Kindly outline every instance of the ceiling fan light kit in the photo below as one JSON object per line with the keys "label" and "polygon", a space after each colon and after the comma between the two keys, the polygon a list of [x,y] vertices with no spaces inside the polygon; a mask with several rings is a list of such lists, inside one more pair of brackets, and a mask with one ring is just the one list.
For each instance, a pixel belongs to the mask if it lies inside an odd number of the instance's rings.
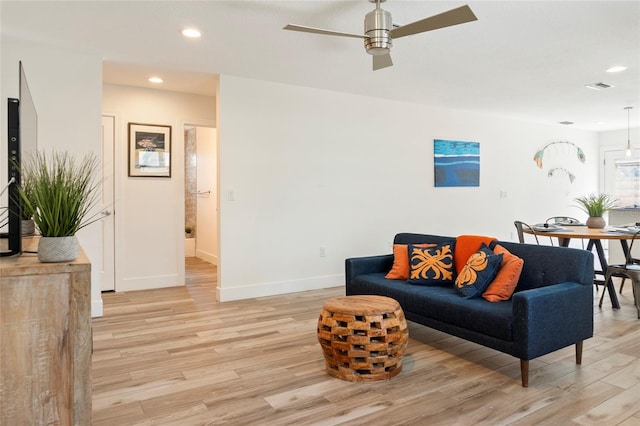
{"label": "ceiling fan light kit", "polygon": [[393,65],[390,54],[393,39],[478,20],[477,18],[467,5],[401,26],[393,25],[391,13],[381,9],[380,4],[383,0],[368,0],[376,4],[376,8],[365,15],[364,24],[364,35],[346,33],[292,24],[287,25],[282,29],[328,35],[357,38],[363,38],[366,51],[373,56],[373,71]]}
{"label": "ceiling fan light kit", "polygon": [[367,36],[364,41],[367,53],[368,53],[374,56],[388,54],[392,46],[392,40],[389,35],[389,30],[393,28],[391,13],[378,8],[366,14],[365,19],[365,35]]}

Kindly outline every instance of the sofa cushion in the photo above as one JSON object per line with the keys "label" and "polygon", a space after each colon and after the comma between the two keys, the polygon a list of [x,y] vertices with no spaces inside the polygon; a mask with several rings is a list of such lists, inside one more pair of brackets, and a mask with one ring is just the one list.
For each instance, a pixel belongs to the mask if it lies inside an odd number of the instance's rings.
{"label": "sofa cushion", "polygon": [[495,254],[483,243],[481,248],[470,256],[455,281],[455,286],[465,299],[480,297],[495,277],[499,267],[502,262],[503,254]]}
{"label": "sofa cushion", "polygon": [[450,242],[424,248],[409,243],[409,278],[407,281],[412,284],[425,285],[444,285],[453,284],[455,271],[453,255],[455,244],[455,240]]}
{"label": "sofa cushion", "polygon": [[510,253],[507,249],[497,243],[492,251],[497,254],[503,254],[503,259],[499,269],[495,277],[481,296],[491,302],[498,302],[510,299],[518,283],[523,267],[524,263],[523,259]]}
{"label": "sofa cushion", "polygon": [[466,299],[461,298],[459,292],[452,287],[411,285],[383,278],[385,273],[375,273],[356,276],[350,284],[350,294],[376,294],[390,297],[398,301],[405,312],[413,312],[423,317],[434,319],[457,327],[464,328],[508,342],[512,342],[512,300],[499,303],[491,303],[482,298]]}
{"label": "sofa cushion", "polygon": [[454,261],[458,275],[471,255],[476,252],[481,248],[483,243],[488,246],[491,242],[496,240],[496,238],[486,236],[474,235],[461,235],[456,238],[454,257]]}
{"label": "sofa cushion", "polygon": [[[408,244],[393,244],[393,265],[391,269],[384,278],[398,280],[407,280],[409,277],[409,265]],[[429,247],[434,246],[437,244],[414,244],[418,247]]]}

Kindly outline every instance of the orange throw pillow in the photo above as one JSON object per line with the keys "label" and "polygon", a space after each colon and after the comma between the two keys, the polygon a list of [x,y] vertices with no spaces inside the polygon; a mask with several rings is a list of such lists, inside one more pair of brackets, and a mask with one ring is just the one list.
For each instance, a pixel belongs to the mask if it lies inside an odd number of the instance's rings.
{"label": "orange throw pillow", "polygon": [[512,254],[502,246],[496,245],[494,248],[494,254],[503,254],[503,260],[498,273],[482,295],[483,298],[491,302],[505,301],[510,299],[516,287],[524,265],[524,260]]}
{"label": "orange throw pillow", "polygon": [[457,273],[459,274],[465,265],[470,256],[480,250],[483,243],[489,246],[492,241],[496,240],[496,238],[486,236],[470,235],[461,235],[456,238],[456,242],[454,250],[454,261]]}
{"label": "orange throw pillow", "polygon": [[[388,279],[401,280],[407,280],[409,276],[409,265],[408,244],[393,244],[393,251],[394,259],[392,269],[384,277]],[[435,246],[437,244],[412,244],[417,247],[426,248]]]}

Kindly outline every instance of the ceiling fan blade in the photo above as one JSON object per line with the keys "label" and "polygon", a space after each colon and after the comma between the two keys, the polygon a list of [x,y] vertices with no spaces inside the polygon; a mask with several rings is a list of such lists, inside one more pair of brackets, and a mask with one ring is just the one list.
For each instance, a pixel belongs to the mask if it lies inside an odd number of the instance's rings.
{"label": "ceiling fan blade", "polygon": [[394,39],[423,32],[429,31],[446,27],[460,24],[477,20],[477,18],[468,5],[462,6],[461,7],[408,24],[390,30],[389,35]]}
{"label": "ceiling fan blade", "polygon": [[293,24],[289,24],[282,28],[288,30],[304,32],[326,35],[340,36],[345,37],[359,38],[364,39],[368,38],[368,36],[348,33],[334,31],[304,26]]}
{"label": "ceiling fan blade", "polygon": [[393,64],[390,54],[387,54],[383,55],[374,55],[373,58],[373,71],[387,67],[394,65]]}

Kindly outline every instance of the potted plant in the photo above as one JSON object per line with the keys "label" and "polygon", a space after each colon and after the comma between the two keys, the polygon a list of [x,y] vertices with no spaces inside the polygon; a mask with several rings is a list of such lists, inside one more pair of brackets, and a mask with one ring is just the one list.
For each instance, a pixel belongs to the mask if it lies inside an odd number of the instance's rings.
{"label": "potted plant", "polygon": [[192,226],[187,225],[186,227],[185,225],[185,236],[186,238],[190,238],[192,237],[192,233],[193,229]]}
{"label": "potted plant", "polygon": [[[68,152],[53,152],[49,155],[39,152],[22,163],[21,169],[24,184],[19,189],[25,214],[32,217],[42,236],[38,245],[38,259],[43,262],[61,262],[75,260],[78,255],[78,246],[75,234],[79,230],[101,218],[100,212],[91,213],[100,193],[100,185],[93,180],[98,163],[94,154],[87,154],[79,164]],[[31,188],[30,196],[26,188]]]}
{"label": "potted plant", "polygon": [[617,200],[609,195],[607,194],[591,194],[575,198],[575,200],[578,204],[578,207],[587,213],[589,217],[586,222],[587,226],[591,228],[601,229],[605,227],[606,223],[603,217],[604,213],[610,210],[614,207]]}

